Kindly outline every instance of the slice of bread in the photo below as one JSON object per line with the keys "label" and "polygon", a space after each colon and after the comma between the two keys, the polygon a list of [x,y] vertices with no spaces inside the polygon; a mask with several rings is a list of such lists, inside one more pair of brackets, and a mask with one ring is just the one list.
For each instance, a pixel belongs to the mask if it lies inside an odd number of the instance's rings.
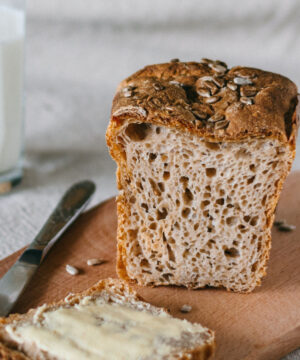
{"label": "slice of bread", "polygon": [[95,359],[116,360],[201,359],[209,359],[212,355],[214,347],[214,333],[198,324],[192,324],[185,320],[180,320],[172,317],[163,309],[155,307],[145,302],[121,280],[107,279],[99,282],[94,286],[83,293],[70,295],[64,300],[57,303],[42,306],[23,315],[15,314],[5,318],[0,318],[0,353],[1,359],[20,360],[26,359],[41,360],[74,360]]}
{"label": "slice of bread", "polygon": [[275,209],[283,183],[291,167],[295,154],[295,146],[298,123],[296,115],[297,91],[296,85],[283,76],[252,68],[235,67],[229,70],[223,62],[205,59],[200,63],[173,62],[146,67],[122,82],[119,87],[113,103],[111,119],[107,132],[107,142],[112,156],[118,165],[117,176],[119,195],[117,199],[118,207],[118,276],[129,281],[135,281],[142,285],[182,285],[192,288],[198,288],[206,286],[222,287],[238,292],[251,292],[264,276],[271,245],[271,230]]}

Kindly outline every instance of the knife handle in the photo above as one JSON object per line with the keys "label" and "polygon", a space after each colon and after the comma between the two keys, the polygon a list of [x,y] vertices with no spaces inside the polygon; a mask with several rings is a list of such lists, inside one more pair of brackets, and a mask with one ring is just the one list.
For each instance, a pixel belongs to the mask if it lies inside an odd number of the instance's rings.
{"label": "knife handle", "polygon": [[95,190],[95,184],[90,181],[84,181],[75,184],[67,191],[41,230],[33,241],[16,262],[0,280],[0,317],[8,315],[26,286],[32,277],[49,248],[78,216],[88,203]]}
{"label": "knife handle", "polygon": [[23,254],[19,260],[31,263],[30,259],[36,260],[37,251],[43,252],[43,257],[46,251],[61,235],[66,229],[79,215],[86,206],[95,190],[95,184],[91,181],[82,181],[71,186],[66,192],[40,231],[28,248]]}

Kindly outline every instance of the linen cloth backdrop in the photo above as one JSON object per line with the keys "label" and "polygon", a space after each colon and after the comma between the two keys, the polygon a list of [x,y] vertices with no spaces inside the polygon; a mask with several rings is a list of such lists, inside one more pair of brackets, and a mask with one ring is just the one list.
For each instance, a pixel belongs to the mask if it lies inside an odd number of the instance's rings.
{"label": "linen cloth backdrop", "polygon": [[[84,179],[93,179],[97,185],[97,193],[90,206],[116,194],[115,175],[115,164],[109,157],[105,141],[105,131],[108,123],[112,98],[117,85],[122,79],[147,64],[169,61],[172,57],[184,60],[199,60],[203,57],[223,60],[229,65],[248,65],[280,73],[288,77],[300,85],[300,0],[254,0],[250,1],[230,0],[64,0],[27,0],[26,97],[25,171],[23,183],[10,194],[0,197],[0,259],[8,255],[31,241],[67,187],[73,182]],[[300,169],[300,157],[298,155],[293,169]],[[300,354],[288,359],[300,359]]]}

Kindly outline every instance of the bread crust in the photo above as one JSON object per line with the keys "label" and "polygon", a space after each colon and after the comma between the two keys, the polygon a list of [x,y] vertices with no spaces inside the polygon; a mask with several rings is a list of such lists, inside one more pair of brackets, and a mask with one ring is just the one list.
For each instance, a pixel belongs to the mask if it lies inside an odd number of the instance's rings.
{"label": "bread crust", "polygon": [[0,359],[5,360],[30,360],[27,356],[16,350],[13,350],[4,345],[5,344],[0,343]]}
{"label": "bread crust", "polygon": [[[297,99],[297,87],[292,81],[280,75],[252,68],[238,66],[226,71],[219,77],[210,64],[225,66],[222,62],[210,62],[204,61],[204,63],[188,62],[173,62],[147,66],[121,82],[113,101],[111,117],[106,136],[111,155],[118,165],[117,176],[117,182],[120,193],[117,199],[118,219],[118,248],[117,271],[119,277],[129,282],[134,282],[127,274],[126,265],[127,258],[125,244],[125,219],[130,216],[130,206],[122,191],[125,179],[121,179],[121,169],[123,174],[127,173],[126,164],[122,150],[115,140],[120,130],[126,125],[134,122],[139,123],[149,123],[176,129],[180,131],[195,134],[204,140],[215,142],[241,142],[251,138],[277,139],[288,150],[293,160],[295,156],[296,140],[299,123],[299,99]],[[219,86],[217,95],[221,93],[219,101],[212,104],[205,104],[205,97],[198,95],[199,89],[199,79],[207,76],[220,79],[226,84],[234,84],[235,78],[247,79],[257,91],[253,99],[254,104],[246,105],[241,102],[241,90],[242,86],[238,85],[236,90]],[[265,228],[269,230],[269,234],[265,240],[261,257],[258,266],[258,276],[253,282],[242,289],[236,288],[226,289],[238,292],[250,292],[257,286],[261,284],[261,279],[266,273],[266,267],[271,245],[271,230],[275,210],[284,181],[290,170],[292,163],[290,163],[288,169],[283,175],[277,185],[272,198],[272,202],[269,206]],[[221,114],[227,125],[223,129],[210,126],[210,118],[217,114]],[[199,112],[203,119],[198,116]]]}
{"label": "bread crust", "polygon": [[[236,66],[232,68],[220,76],[205,63],[189,62],[171,62],[169,63],[147,66],[121,82],[113,101],[110,124],[107,133],[108,146],[111,146],[111,136],[129,116],[140,122],[148,122],[191,132],[211,141],[237,141],[252,137],[262,137],[275,138],[286,144],[292,136],[293,120],[291,115],[294,111],[297,103],[297,88],[295,84],[284,76],[254,68]],[[252,105],[246,105],[240,101],[241,97],[238,90],[232,90],[226,86],[217,89],[218,91],[214,96],[220,96],[220,100],[210,104],[205,103],[207,98],[198,94],[201,84],[198,79],[208,77],[220,78],[225,84],[234,83],[234,78],[241,78],[249,80],[257,91]],[[229,122],[226,128],[218,128],[210,126],[209,119],[216,114],[222,114],[225,120]],[[206,119],[199,119],[199,113],[208,115]]]}
{"label": "bread crust", "polygon": [[[124,281],[116,279],[109,278],[100,281],[90,288],[78,294],[70,294],[63,300],[44,305],[42,311],[49,311],[64,305],[73,306],[79,302],[83,298],[87,296],[94,296],[100,293],[104,290],[116,297],[118,294],[126,297],[126,302],[135,301],[144,301],[144,299],[140,296]],[[0,318],[0,358],[6,360],[30,360],[30,358],[20,351],[12,347],[12,344],[7,344],[5,337],[5,333],[4,329],[6,325],[10,324],[17,321],[27,321],[35,315],[40,308],[30,310],[25,314],[12,314],[8,317],[4,318]],[[208,360],[214,352],[215,346],[214,335],[213,331],[208,330],[207,340],[200,346],[191,350],[185,351],[179,359]],[[166,310],[162,308],[158,308],[149,304],[150,309],[156,312],[166,312]]]}

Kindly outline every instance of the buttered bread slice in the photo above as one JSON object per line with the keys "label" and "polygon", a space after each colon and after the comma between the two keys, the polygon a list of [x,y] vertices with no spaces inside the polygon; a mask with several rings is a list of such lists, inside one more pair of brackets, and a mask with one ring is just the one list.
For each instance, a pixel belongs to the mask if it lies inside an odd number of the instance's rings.
{"label": "buttered bread slice", "polygon": [[185,320],[180,320],[172,317],[163,309],[155,307],[141,300],[133,290],[119,280],[107,279],[100,282],[88,290],[80,294],[70,295],[63,301],[50,305],[44,305],[23,315],[12,315],[7,318],[0,319],[0,359],[33,359],[70,360],[97,359],[114,360],[203,359],[210,359],[214,346],[214,333],[198,324],[193,324]]}

